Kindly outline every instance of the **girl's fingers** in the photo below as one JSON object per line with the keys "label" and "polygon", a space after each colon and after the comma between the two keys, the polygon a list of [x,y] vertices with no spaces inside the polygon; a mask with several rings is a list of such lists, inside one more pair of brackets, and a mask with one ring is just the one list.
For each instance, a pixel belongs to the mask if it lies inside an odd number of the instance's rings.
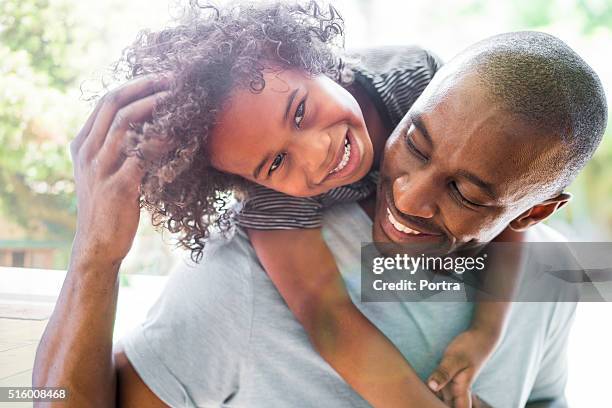
{"label": "girl's fingers", "polygon": [[442,401],[449,407],[453,407],[453,396],[451,392],[448,388],[449,387],[444,387],[438,392],[441,396]]}
{"label": "girl's fingers", "polygon": [[427,382],[429,388],[433,391],[437,391],[443,388],[462,370],[466,368],[466,362],[461,358],[456,357],[455,354],[450,353],[444,355],[439,365],[430,376]]}
{"label": "girl's fingers", "polygon": [[468,369],[462,371],[456,375],[450,385],[451,391],[454,396],[454,404],[455,408],[470,408],[472,399],[471,391],[472,377],[472,371]]}
{"label": "girl's fingers", "polygon": [[146,97],[157,92],[167,89],[169,84],[169,78],[164,76],[154,74],[137,78],[111,92],[105,96],[101,102],[101,105],[89,133],[86,137],[81,148],[86,159],[91,159],[96,155],[104,143],[112,123],[114,122],[118,111],[127,105],[135,101]]}
{"label": "girl's fingers", "polygon": [[126,139],[126,134],[132,124],[141,123],[151,118],[154,108],[159,100],[168,95],[168,92],[162,91],[137,100],[122,108],[117,112],[108,132],[108,135],[100,149],[98,156],[98,160],[105,170],[112,172],[116,170],[125,158],[124,152]]}

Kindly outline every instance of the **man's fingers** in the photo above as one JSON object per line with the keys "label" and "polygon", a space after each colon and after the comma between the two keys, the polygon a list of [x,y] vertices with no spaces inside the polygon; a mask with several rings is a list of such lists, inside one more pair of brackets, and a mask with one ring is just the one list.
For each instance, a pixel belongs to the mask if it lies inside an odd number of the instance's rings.
{"label": "man's fingers", "polygon": [[139,190],[140,184],[145,173],[145,171],[142,165],[142,162],[138,157],[130,156],[125,159],[116,173],[112,177],[118,184],[129,198],[137,198],[139,194]]}
{"label": "man's fingers", "polygon": [[137,100],[144,98],[150,95],[168,88],[170,81],[168,77],[154,74],[137,78],[120,87],[106,95],[97,114],[88,136],[86,136],[82,148],[87,160],[96,154],[104,143],[110,127],[113,122],[118,111]]}
{"label": "man's fingers", "polygon": [[72,157],[74,157],[81,147],[90,131],[105,98],[104,95],[97,103],[90,115],[81,129],[78,133],[74,140],[70,144]]}
{"label": "man's fingers", "polygon": [[427,382],[430,389],[434,391],[437,391],[443,388],[462,370],[467,367],[462,360],[452,356],[445,355],[439,365],[430,376]]}
{"label": "man's fingers", "polygon": [[125,157],[123,154],[126,140],[126,133],[132,124],[141,123],[151,118],[154,109],[159,100],[168,95],[168,92],[162,91],[135,101],[121,109],[117,113],[110,128],[109,133],[102,147],[98,156],[101,163],[113,172]]}

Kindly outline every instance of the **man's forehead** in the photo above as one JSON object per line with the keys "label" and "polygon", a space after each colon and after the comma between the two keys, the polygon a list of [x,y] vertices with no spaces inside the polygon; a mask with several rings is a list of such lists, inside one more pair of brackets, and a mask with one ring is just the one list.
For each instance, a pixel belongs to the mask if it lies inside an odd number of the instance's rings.
{"label": "man's forehead", "polygon": [[[449,168],[466,171],[493,185],[499,197],[500,202],[515,202],[526,195],[530,186],[540,183],[546,169],[545,164],[550,162],[551,156],[558,154],[558,143],[552,143],[550,137],[542,134],[529,126],[519,117],[508,112],[486,94],[486,88],[472,77],[465,77],[460,80],[454,78],[450,81],[438,83],[415,104],[409,114],[410,119],[418,118],[426,129],[438,154]],[[404,125],[409,126],[410,120]]]}

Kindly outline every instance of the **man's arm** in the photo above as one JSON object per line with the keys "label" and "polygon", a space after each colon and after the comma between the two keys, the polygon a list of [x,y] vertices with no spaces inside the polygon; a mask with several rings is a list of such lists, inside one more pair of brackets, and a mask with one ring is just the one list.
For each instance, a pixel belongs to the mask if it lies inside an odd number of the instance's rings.
{"label": "man's arm", "polygon": [[[139,204],[139,187],[143,172],[137,157],[126,157],[123,150],[125,137],[131,123],[141,122],[149,118],[158,98],[163,97],[168,80],[157,76],[140,77],[105,96],[95,109],[71,145],[78,206],[77,227],[69,268],[55,308],[38,347],[33,370],[33,387],[66,387],[69,394],[68,402],[46,405],[71,406],[115,406],[117,391],[117,368],[112,353],[112,337],[118,294],[118,273],[121,262],[128,253],[137,229],[140,211]],[[145,400],[131,402],[138,406],[164,406],[145,390],[144,384],[135,379],[119,352],[117,360],[121,369],[119,385],[134,388],[123,390],[118,394]],[[122,399],[128,405],[128,399]]]}
{"label": "man's arm", "polygon": [[122,349],[119,346],[114,353],[114,365],[116,370],[117,380],[117,387],[116,404],[118,407],[133,408],[145,407],[156,408],[164,408],[168,406],[160,400],[143,381],[135,370]]}

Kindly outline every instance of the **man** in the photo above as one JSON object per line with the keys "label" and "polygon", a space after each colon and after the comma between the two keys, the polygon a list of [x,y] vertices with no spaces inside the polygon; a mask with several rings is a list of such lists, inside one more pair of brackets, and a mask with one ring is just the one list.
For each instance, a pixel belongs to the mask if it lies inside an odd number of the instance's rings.
{"label": "man", "polygon": [[[79,226],[67,279],[36,356],[33,385],[69,387],[73,406],[251,406],[362,406],[366,405],[312,349],[305,334],[258,263],[251,246],[241,230],[230,242],[212,242],[199,265],[183,265],[171,276],[167,288],[143,324],[119,344],[112,359],[112,329],[118,287],[117,271],[131,244],[138,223],[138,182],[143,173],[135,157],[121,157],[122,137],[130,122],[144,121],[155,103],[155,93],[164,89],[164,79],[142,78],[112,95],[96,109],[73,144],[79,208]],[[469,325],[472,309],[470,303],[358,303],[359,242],[370,240],[371,216],[375,241],[403,243],[422,236],[444,242],[453,250],[473,242],[488,242],[508,226],[521,231],[540,222],[569,200],[563,190],[596,149],[605,128],[607,109],[601,83],[587,64],[558,39],[541,33],[512,33],[485,40],[461,54],[439,73],[389,139],[381,172],[381,183],[375,212],[371,202],[363,203],[364,212],[356,204],[333,208],[326,216],[324,231],[351,293],[361,310],[393,341],[423,379],[433,371],[449,341]],[[575,305],[571,303],[514,304],[505,337],[474,385],[475,393],[496,407],[522,406],[528,401],[562,399],[566,373],[564,351]],[[527,231],[529,240],[559,240],[558,235],[539,225]],[[407,226],[416,237],[402,231]]]}

